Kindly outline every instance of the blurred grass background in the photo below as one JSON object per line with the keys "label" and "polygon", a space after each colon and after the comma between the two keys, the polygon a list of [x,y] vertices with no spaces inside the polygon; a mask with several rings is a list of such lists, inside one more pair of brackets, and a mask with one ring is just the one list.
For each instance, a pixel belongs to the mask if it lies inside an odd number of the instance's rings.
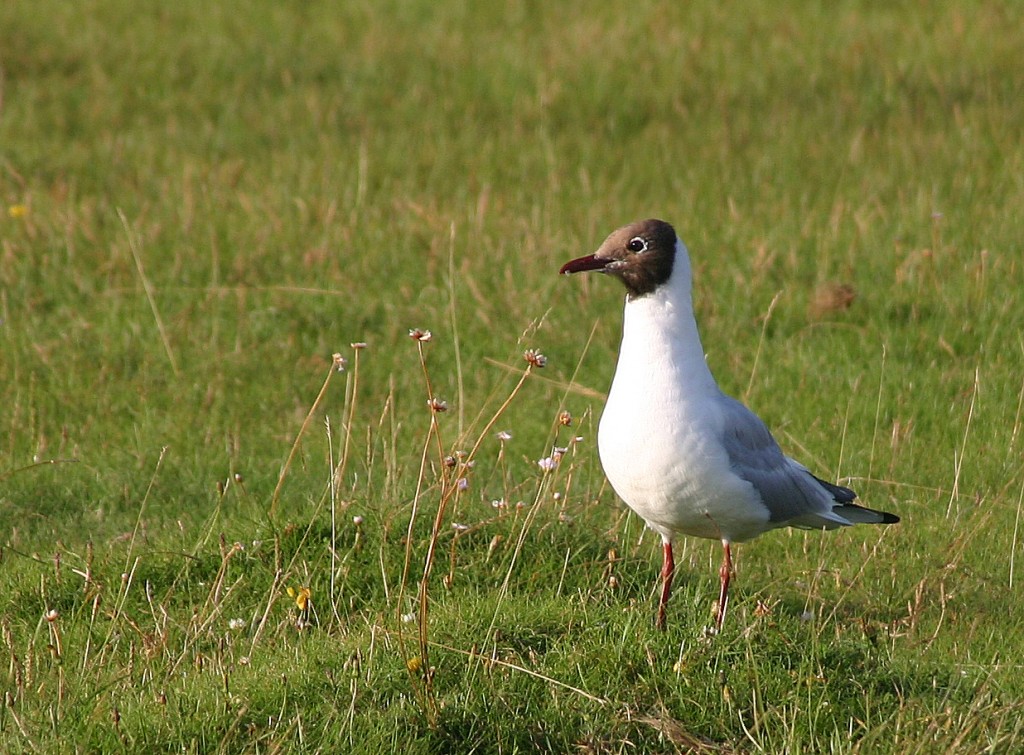
{"label": "blurred grass background", "polygon": [[[756,9],[714,4],[455,3],[7,3],[0,11],[0,583],[10,599],[2,621],[7,660],[0,740],[11,751],[140,749],[177,752],[410,748],[417,751],[1012,751],[1019,748],[1021,618],[1016,560],[1024,479],[1021,449],[1024,75],[1018,62],[1022,12],[1016,3],[790,2]],[[824,477],[849,482],[869,505],[902,515],[898,528],[770,535],[742,548],[731,627],[711,644],[699,640],[714,591],[715,543],[686,542],[667,636],[650,629],[657,546],[606,488],[591,439],[616,354],[622,292],[608,280],[560,280],[559,264],[593,249],[613,227],[647,215],[672,221],[692,250],[703,341],[720,384],[764,416],[784,447]],[[466,490],[447,516],[430,617],[436,675],[405,668],[413,653],[398,637],[416,585],[398,591],[406,546],[421,571],[446,453],[469,448],[512,387],[528,346],[550,357],[483,441]],[[432,329],[426,351],[433,390],[448,401],[439,453],[432,437],[412,327]],[[337,351],[350,360],[301,431]],[[536,466],[555,444],[573,449],[552,476]],[[286,593],[308,586],[315,617]],[[346,432],[351,452],[330,495]],[[574,429],[553,429],[562,408],[575,415]]]}

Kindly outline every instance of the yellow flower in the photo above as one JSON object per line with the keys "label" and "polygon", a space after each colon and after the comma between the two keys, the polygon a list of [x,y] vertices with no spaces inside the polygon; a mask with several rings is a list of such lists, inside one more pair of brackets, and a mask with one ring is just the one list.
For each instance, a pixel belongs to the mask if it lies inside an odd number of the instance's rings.
{"label": "yellow flower", "polygon": [[419,671],[422,665],[422,659],[418,656],[414,656],[409,658],[406,662],[407,669],[412,673],[415,673]]}
{"label": "yellow flower", "polygon": [[28,213],[28,206],[24,204],[16,204],[8,206],[7,212],[8,216],[13,219],[17,219],[25,217]]}
{"label": "yellow flower", "polygon": [[307,587],[302,587],[295,589],[288,587],[287,592],[290,597],[294,598],[296,606],[303,612],[307,611],[311,598],[311,590]]}

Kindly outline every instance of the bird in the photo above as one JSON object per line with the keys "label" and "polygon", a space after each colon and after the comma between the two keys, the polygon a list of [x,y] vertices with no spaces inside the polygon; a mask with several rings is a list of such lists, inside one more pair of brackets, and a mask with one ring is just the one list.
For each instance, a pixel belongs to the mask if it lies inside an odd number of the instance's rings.
{"label": "bird", "polygon": [[672,543],[681,535],[719,540],[723,546],[719,598],[714,610],[714,635],[721,632],[725,617],[730,583],[734,575],[731,546],[780,527],[829,530],[856,524],[894,524],[899,516],[859,506],[853,490],[821,479],[783,452],[763,421],[745,405],[721,391],[706,362],[693,310],[691,266],[688,249],[669,222],[646,218],[614,230],[594,253],[574,259],[561,266],[561,275],[595,271],[619,279],[626,289],[621,343],[615,372],[598,428],[598,452],[605,475],[618,496],[661,537],[663,553],[660,596],[655,626],[664,631],[675,566]]}

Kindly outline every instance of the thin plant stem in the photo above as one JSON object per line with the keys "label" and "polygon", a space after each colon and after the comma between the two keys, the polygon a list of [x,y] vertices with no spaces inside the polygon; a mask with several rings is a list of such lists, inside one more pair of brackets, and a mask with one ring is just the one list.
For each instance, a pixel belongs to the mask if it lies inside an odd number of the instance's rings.
{"label": "thin plant stem", "polygon": [[[429,581],[433,566],[442,523],[449,504],[458,491],[457,477],[453,480],[446,479],[442,481],[442,495],[435,517],[425,559],[419,594],[419,639],[421,659],[426,670],[428,693],[431,687],[431,668],[429,664],[429,650],[430,646],[428,630],[429,590]],[[515,398],[532,372],[532,365],[528,364],[516,385],[492,416],[478,436],[464,463],[468,466],[493,427]]]}
{"label": "thin plant stem", "polygon": [[335,483],[340,483],[343,479],[349,456],[352,429],[359,384],[359,356],[363,346],[359,344],[353,344],[353,365],[350,374],[350,389],[348,399],[347,416],[345,422],[345,436],[342,451],[342,456],[334,475]]}
{"label": "thin plant stem", "polygon": [[141,281],[169,362],[175,377],[180,377],[180,371],[156,302],[153,288],[145,272],[137,244],[133,236],[127,218],[122,210],[118,207],[117,214],[124,228],[133,260]]}
{"label": "thin plant stem", "polygon": [[302,439],[311,423],[313,417],[325,397],[334,373],[338,371],[336,364],[332,364],[325,379],[296,436],[281,472],[273,493],[268,515],[273,516],[276,510],[283,484]]}

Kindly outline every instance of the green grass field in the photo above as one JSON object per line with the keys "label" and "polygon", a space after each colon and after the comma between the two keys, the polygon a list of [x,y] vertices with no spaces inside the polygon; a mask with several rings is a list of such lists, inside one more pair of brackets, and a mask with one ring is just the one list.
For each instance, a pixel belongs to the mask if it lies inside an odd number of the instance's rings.
{"label": "green grass field", "polygon": [[[1018,752],[1024,749],[1024,618],[1021,513],[1024,494],[1024,82],[1020,3],[779,2],[750,11],[719,3],[254,3],[54,2],[0,4],[0,685],[0,752],[901,752]],[[558,277],[560,263],[593,250],[613,227],[649,215],[672,221],[691,248],[703,341],[718,382],[764,417],[784,448],[824,477],[855,487],[866,505],[900,514],[901,525],[829,533],[775,532],[738,548],[738,575],[724,633],[708,639],[720,545],[684,540],[666,634],[653,629],[660,547],[605,484],[593,439],[618,346],[622,290],[613,280]],[[527,348],[543,351],[547,367],[526,369]],[[557,447],[567,451],[551,472],[537,464]],[[410,328],[430,329],[431,341],[411,340]]]}

